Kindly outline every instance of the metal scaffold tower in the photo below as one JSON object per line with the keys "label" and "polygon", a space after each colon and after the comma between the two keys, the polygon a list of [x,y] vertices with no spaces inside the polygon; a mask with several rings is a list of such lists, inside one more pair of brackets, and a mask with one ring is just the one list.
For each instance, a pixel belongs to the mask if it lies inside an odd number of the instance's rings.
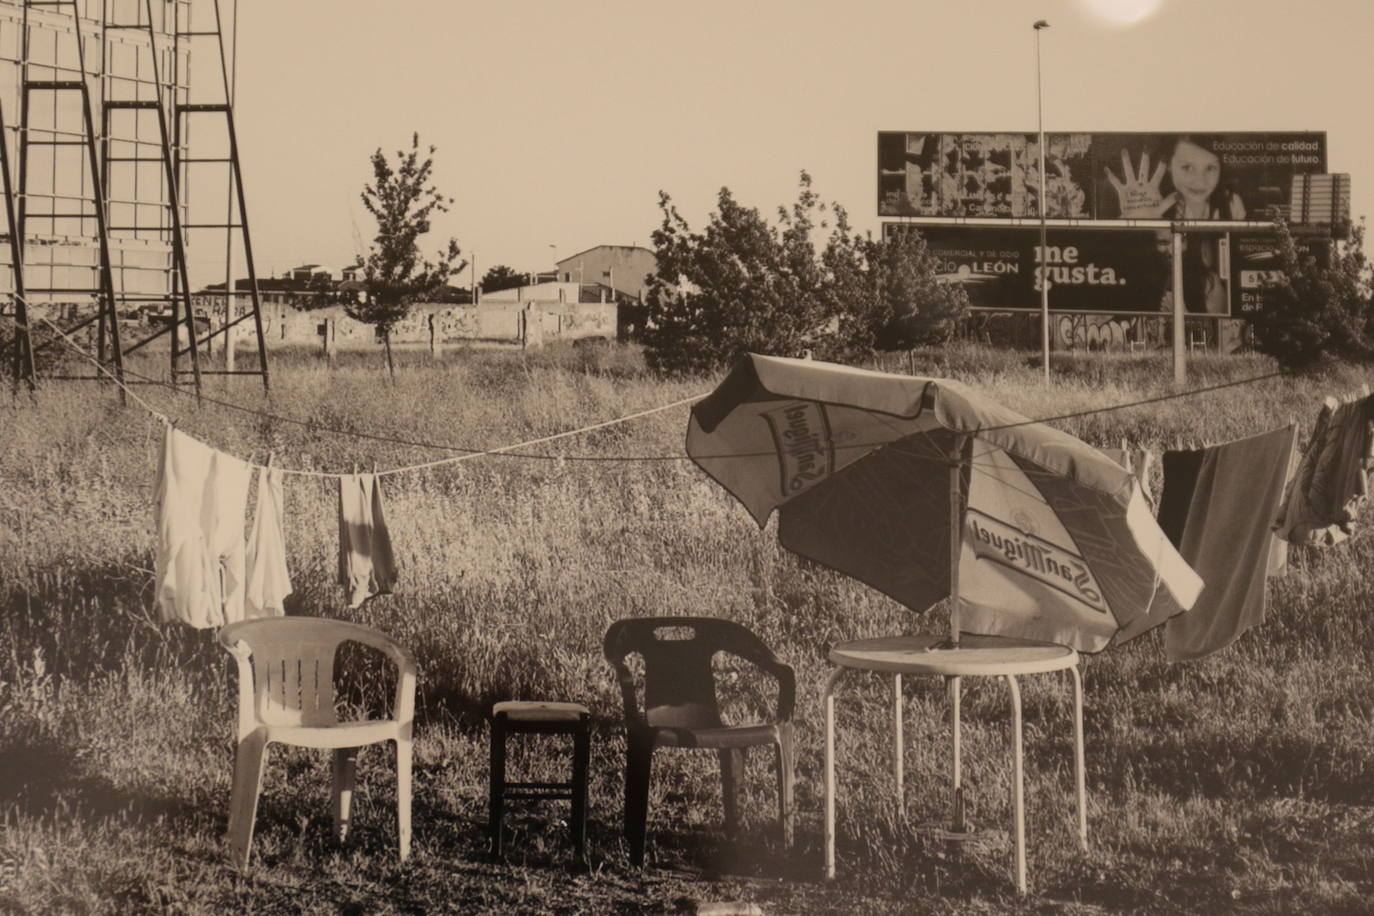
{"label": "metal scaffold tower", "polygon": [[[5,244],[0,244],[0,316],[0,353],[15,382],[33,388],[39,378],[126,380],[126,357],[140,350],[167,347],[170,383],[192,382],[198,395],[205,375],[257,375],[267,390],[269,380],[260,301],[246,212],[233,113],[233,85],[219,0],[0,0],[0,175],[3,179]],[[100,368],[63,361],[84,371],[44,370],[43,350],[64,347],[64,339],[77,339],[99,360]],[[256,337],[256,367],[236,368],[234,343],[250,326]],[[222,291],[193,295],[192,271],[223,279]],[[209,364],[213,343],[219,343],[223,361]]]}

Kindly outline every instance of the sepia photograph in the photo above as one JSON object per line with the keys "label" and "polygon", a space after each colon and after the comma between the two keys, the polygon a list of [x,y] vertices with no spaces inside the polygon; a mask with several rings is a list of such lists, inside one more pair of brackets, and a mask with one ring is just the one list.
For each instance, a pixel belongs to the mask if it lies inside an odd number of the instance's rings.
{"label": "sepia photograph", "polygon": [[1358,0],[980,0],[976,3],[458,0],[0,0],[0,914],[113,914],[1357,914],[1374,910],[1374,269],[1362,248],[1374,185],[1360,157],[1374,148],[1374,4]]}

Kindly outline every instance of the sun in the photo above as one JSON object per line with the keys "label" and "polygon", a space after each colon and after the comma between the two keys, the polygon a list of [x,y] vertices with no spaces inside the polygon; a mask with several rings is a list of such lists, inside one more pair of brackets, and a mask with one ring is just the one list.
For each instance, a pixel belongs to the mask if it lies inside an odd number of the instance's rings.
{"label": "sun", "polygon": [[1077,4],[1088,14],[1111,26],[1129,26],[1144,20],[1155,12],[1161,4],[1162,0],[1076,0]]}

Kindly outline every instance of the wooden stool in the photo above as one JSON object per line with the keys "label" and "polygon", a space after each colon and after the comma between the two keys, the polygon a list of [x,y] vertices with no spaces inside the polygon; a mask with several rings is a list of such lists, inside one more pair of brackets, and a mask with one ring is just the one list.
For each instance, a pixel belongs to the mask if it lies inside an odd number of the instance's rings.
{"label": "wooden stool", "polygon": [[[507,701],[493,704],[491,718],[491,755],[489,831],[493,856],[502,856],[502,817],[505,799],[567,799],[571,801],[571,824],[577,862],[585,864],[586,822],[590,744],[590,712],[580,704],[565,702]],[[548,734],[567,734],[573,736],[572,779],[568,782],[505,782],[506,736],[519,733]]]}

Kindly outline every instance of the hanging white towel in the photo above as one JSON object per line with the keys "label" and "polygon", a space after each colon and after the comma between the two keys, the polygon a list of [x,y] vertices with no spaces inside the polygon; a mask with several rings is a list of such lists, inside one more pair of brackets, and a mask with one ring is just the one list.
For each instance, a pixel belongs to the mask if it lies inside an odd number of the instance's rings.
{"label": "hanging white towel", "polygon": [[342,475],[339,486],[339,515],[340,537],[339,580],[349,593],[349,606],[356,608],[373,595],[390,593],[398,574],[382,509],[381,487],[373,474]]}
{"label": "hanging white towel", "polygon": [[284,501],[281,470],[274,468],[259,468],[257,476],[257,495],[255,512],[247,548],[247,581],[244,614],[248,617],[284,616],[284,599],[293,591],[286,563],[285,544],[282,527]]}
{"label": "hanging white towel", "polygon": [[156,596],[163,621],[180,621],[197,628],[217,627],[225,622],[226,611],[242,616],[244,569],[243,521],[247,494],[248,464],[217,451],[174,428],[168,427],[158,468],[156,514],[158,532],[154,559]]}
{"label": "hanging white towel", "polygon": [[212,574],[205,534],[200,522],[201,503],[213,456],[212,450],[169,426],[166,430],[158,468],[156,491],[157,538],[154,559],[156,598],[163,622],[181,621],[198,628],[217,626],[223,621],[218,606],[212,604],[208,583]]}

